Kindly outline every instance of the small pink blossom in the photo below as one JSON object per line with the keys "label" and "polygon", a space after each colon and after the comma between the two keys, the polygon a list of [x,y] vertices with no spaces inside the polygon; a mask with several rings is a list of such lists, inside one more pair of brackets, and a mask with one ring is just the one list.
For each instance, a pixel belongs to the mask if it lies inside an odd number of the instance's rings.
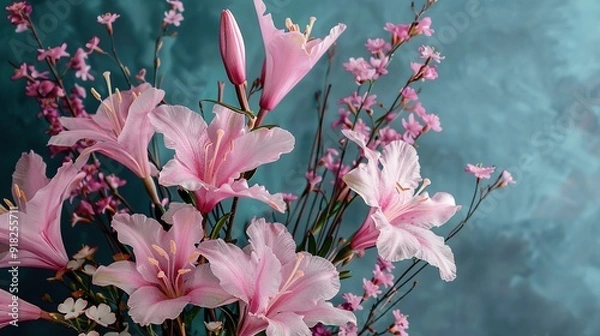
{"label": "small pink blossom", "polygon": [[406,24],[400,24],[386,23],[384,29],[392,33],[392,40],[394,44],[398,43],[405,40],[409,39],[409,33],[410,25]]}
{"label": "small pink blossom", "polygon": [[402,135],[400,134],[394,129],[390,127],[385,127],[379,130],[379,136],[377,140],[377,144],[381,146],[385,146],[394,141],[402,139]]}
{"label": "small pink blossom", "polygon": [[423,118],[426,114],[427,111],[426,110],[423,106],[421,102],[417,102],[411,109],[420,117]]}
{"label": "small pink blossom", "polygon": [[359,109],[363,109],[367,110],[371,109],[371,107],[377,103],[377,95],[367,95],[367,93],[359,96],[357,92],[358,91],[354,91],[351,96],[343,97],[345,98],[340,99],[339,104],[345,104],[354,112]]}
{"label": "small pink blossom", "polygon": [[60,58],[69,56],[69,53],[66,52],[67,44],[63,43],[61,46],[53,48],[47,49],[49,50],[38,49],[39,54],[37,58],[38,61],[42,61],[46,58],[49,58],[51,62],[56,63]]}
{"label": "small pink blossom", "polygon": [[512,184],[516,184],[516,182],[513,178],[511,173],[506,170],[503,170],[501,174],[500,181],[499,179],[498,186],[500,188],[502,188]]}
{"label": "small pink blossom", "polygon": [[405,87],[402,91],[402,96],[409,101],[416,101],[418,100],[418,96],[417,91],[410,87]]}
{"label": "small pink blossom", "polygon": [[348,62],[342,63],[345,70],[353,74],[355,78],[355,83],[362,83],[368,81],[374,80],[377,75],[377,71],[372,67],[370,63],[365,60],[362,57],[357,59],[351,57]]}
{"label": "small pink blossom", "polygon": [[349,117],[352,113],[344,108],[340,108],[339,110],[338,108],[338,119],[332,122],[331,126],[334,130],[335,129],[341,126],[344,128],[351,128],[352,122]]}
{"label": "small pink blossom", "polygon": [[113,30],[113,26],[112,25],[120,15],[118,14],[113,14],[109,12],[106,13],[97,17],[97,22],[101,24],[106,25],[108,30],[109,34],[112,34]]}
{"label": "small pink blossom", "polygon": [[413,72],[413,76],[415,80],[421,79],[422,80],[434,80],[438,78],[437,68],[436,66],[432,66],[421,64],[422,63],[411,62],[410,67]]}
{"label": "small pink blossom", "polygon": [[357,326],[355,323],[348,323],[348,324],[340,326],[339,331],[337,336],[356,336],[358,335],[358,331]]}
{"label": "small pink blossom", "polygon": [[369,297],[377,298],[382,292],[378,285],[372,282],[371,280],[363,279],[363,287],[362,287],[365,293],[364,296],[368,298]]}
{"label": "small pink blossom", "polygon": [[425,123],[428,129],[430,129],[434,131],[435,132],[441,132],[442,130],[441,124],[440,121],[439,116],[435,114],[426,114],[422,116],[422,119]]}
{"label": "small pink blossom", "polygon": [[421,20],[418,23],[416,27],[417,32],[426,36],[432,36],[435,31],[430,27],[432,23],[432,21],[430,17],[426,17]]}
{"label": "small pink blossom", "polygon": [[445,59],[444,55],[443,57],[439,52],[436,52],[434,47],[422,45],[419,48],[420,55],[418,56],[422,59],[426,59],[430,58],[434,61],[441,64],[441,60]]}
{"label": "small pink blossom", "polygon": [[411,137],[415,138],[419,135],[420,135],[423,128],[423,126],[419,124],[419,122],[415,120],[414,116],[415,115],[411,113],[408,118],[408,121],[403,118],[402,120],[402,124],[405,129],[411,136]]}
{"label": "small pink blossom", "polygon": [[378,38],[374,39],[368,39],[365,45],[368,50],[373,54],[382,54],[386,52],[391,50],[391,45],[381,38]]}
{"label": "small pink blossom", "polygon": [[28,76],[28,66],[26,63],[22,63],[19,67],[14,70],[14,74],[11,76],[11,80],[17,80]]}
{"label": "small pink blossom", "polygon": [[373,275],[374,282],[378,285],[383,285],[387,288],[391,287],[394,283],[393,278],[394,278],[393,274],[389,273],[388,271],[382,270],[378,264],[376,264],[373,272],[374,276]]}
{"label": "small pink blossom", "polygon": [[388,74],[387,65],[388,67],[389,61],[389,57],[385,56],[387,57],[379,58],[370,57],[370,64],[375,70],[376,74],[377,75],[373,77],[373,79],[377,79],[381,76]]}
{"label": "small pink blossom", "polygon": [[297,200],[298,198],[298,196],[294,194],[288,193],[281,193],[281,195],[285,203],[289,205],[292,202]]}
{"label": "small pink blossom", "polygon": [[391,272],[396,267],[390,261],[386,260],[380,256],[378,256],[377,259],[377,265],[379,268],[381,270],[385,272]]}
{"label": "small pink blossom", "polygon": [[476,178],[481,179],[490,179],[492,174],[495,172],[496,167],[483,167],[482,164],[477,164],[475,165],[471,164],[467,164],[466,169],[465,167],[465,172],[473,174]]}
{"label": "small pink blossom", "polygon": [[23,32],[29,29],[29,17],[32,11],[32,7],[25,1],[15,2],[4,8],[8,13],[8,18],[13,25],[16,26],[16,32],[18,33]]}
{"label": "small pink blossom", "polygon": [[100,42],[100,39],[96,36],[95,36],[91,38],[90,41],[85,44],[85,47],[88,49],[86,53],[88,54],[88,55],[93,53],[95,51],[101,51],[101,50],[98,46]]}
{"label": "small pink blossom", "polygon": [[354,126],[354,131],[355,131],[365,136],[365,137],[369,137],[370,136],[371,128],[360,118],[358,118],[357,121]]}
{"label": "small pink blossom", "polygon": [[180,12],[184,12],[184,6],[182,2],[183,1],[175,0],[167,0],[167,4],[168,2],[172,7],[172,9]]}
{"label": "small pink blossom", "polygon": [[308,182],[309,189],[310,191],[315,190],[316,186],[322,181],[322,176],[318,175],[313,169],[305,174],[305,176]]}
{"label": "small pink blossom", "polygon": [[168,10],[170,11],[164,13],[164,17],[163,22],[167,25],[171,24],[177,27],[179,27],[181,23],[184,19],[182,14],[174,10]]}
{"label": "small pink blossom", "polygon": [[360,296],[355,295],[351,293],[345,293],[341,296],[346,302],[340,306],[344,309],[351,311],[363,310],[363,306],[361,304],[363,300],[364,299]]}

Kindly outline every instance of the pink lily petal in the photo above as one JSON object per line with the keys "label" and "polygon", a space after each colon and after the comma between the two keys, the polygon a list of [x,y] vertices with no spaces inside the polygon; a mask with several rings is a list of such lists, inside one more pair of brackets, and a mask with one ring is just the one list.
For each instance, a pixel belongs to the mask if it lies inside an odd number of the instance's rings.
{"label": "pink lily petal", "polygon": [[214,276],[208,264],[203,264],[197,266],[190,277],[188,279],[190,290],[187,294],[190,299],[190,303],[209,308],[214,308],[232,303],[233,302],[237,301],[237,298],[224,291],[219,282],[219,279]]}
{"label": "pink lily petal", "polygon": [[225,291],[247,303],[253,295],[253,291],[252,284],[246,279],[254,273],[252,268],[250,256],[244,253],[239,247],[225,243],[222,239],[205,241],[199,245],[198,250],[203,255],[209,260],[211,269],[216,277],[220,279],[220,283]]}
{"label": "pink lily petal", "polygon": [[140,214],[129,215],[123,214],[116,214],[113,219],[112,226],[118,235],[119,241],[132,247],[136,258],[136,267],[146,281],[155,283],[159,281],[155,277],[156,272],[147,262],[149,257],[154,257],[153,251],[150,245],[153,242],[157,242],[161,240],[162,227],[157,221]]}
{"label": "pink lily petal", "polygon": [[[185,204],[173,207],[175,203],[171,203],[169,211],[163,217],[163,219],[170,219],[169,223],[174,224],[170,230],[169,233],[173,235],[173,241],[178,243],[177,249],[182,249],[177,255],[177,259],[174,260],[176,268],[183,268],[190,263],[189,258],[196,250],[195,245],[201,241],[204,237],[204,232],[202,228],[202,223],[203,219],[201,213],[191,205]],[[164,242],[165,246],[171,242]]]}
{"label": "pink lily petal", "polygon": [[433,197],[429,198],[427,193],[423,193],[419,199],[414,201],[413,205],[410,206],[397,217],[393,218],[390,218],[392,223],[399,223],[399,225],[414,225],[425,229],[429,229],[433,227],[437,227],[447,222],[461,207],[455,205],[455,201],[453,196],[447,193],[441,192],[437,192]]}
{"label": "pink lily petal", "polygon": [[284,212],[287,206],[285,203],[281,194],[270,194],[263,186],[257,185],[249,187],[247,181],[243,179],[241,179],[229,184],[223,184],[220,188],[200,189],[195,192],[198,200],[198,206],[201,212],[209,211],[217,204],[224,199],[233,197],[252,198],[262,202],[268,205],[274,209],[282,213]]}
{"label": "pink lily petal", "polygon": [[312,333],[300,315],[292,312],[282,312],[268,318],[268,326],[265,333],[269,336],[302,336],[300,335],[311,336]]}
{"label": "pink lily petal", "polygon": [[[23,153],[17,163],[12,177],[13,181],[13,185],[18,185],[21,190],[25,193],[27,199],[32,199],[37,192],[48,184],[50,180],[46,176],[46,165],[41,157],[32,151],[28,153]],[[14,195],[14,189],[13,191],[13,199],[17,199],[16,195]]]}
{"label": "pink lily petal", "polygon": [[151,324],[160,324],[167,319],[174,319],[178,317],[189,302],[189,298],[185,296],[172,299],[166,297],[164,293],[154,286],[147,286],[140,288],[133,292],[128,301],[129,309],[129,314],[134,322],[144,326]]}
{"label": "pink lily petal", "polygon": [[304,323],[310,327],[312,327],[318,323],[322,323],[326,325],[335,325],[337,326],[344,325],[349,322],[356,324],[356,317],[352,312],[335,307],[329,302],[322,300],[318,302],[317,306],[304,312],[298,313],[303,316]]}
{"label": "pink lily petal", "polygon": [[99,266],[93,276],[94,284],[100,286],[107,286],[112,285],[116,286],[124,291],[129,295],[139,288],[144,286],[148,283],[139,273],[134,262],[128,261],[118,261],[106,266]]}
{"label": "pink lily petal", "polygon": [[249,241],[255,251],[259,251],[259,255],[265,247],[270,247],[275,255],[279,260],[282,265],[284,265],[295,262],[296,256],[295,254],[296,244],[292,237],[285,226],[279,223],[267,223],[264,218],[256,219],[255,217],[246,232],[249,238]]}
{"label": "pink lily petal", "polygon": [[[13,304],[14,299],[15,295],[4,290],[0,290],[0,329],[7,327],[10,323],[16,321],[12,316],[13,311],[10,305]],[[21,322],[37,320],[41,318],[42,310],[38,307],[22,299],[18,299],[18,324],[20,325]]]}

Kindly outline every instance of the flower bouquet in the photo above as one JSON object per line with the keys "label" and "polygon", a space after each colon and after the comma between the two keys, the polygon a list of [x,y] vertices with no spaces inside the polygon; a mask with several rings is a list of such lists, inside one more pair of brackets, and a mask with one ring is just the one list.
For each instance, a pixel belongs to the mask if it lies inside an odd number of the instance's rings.
{"label": "flower bouquet", "polygon": [[[422,43],[405,79],[395,87],[376,87],[377,81],[388,73],[395,54],[415,39],[433,36],[432,21],[426,14],[436,0],[412,3],[413,22],[385,24],[381,37],[366,40],[365,56],[347,60],[342,66],[356,84],[354,90],[332,104],[330,72],[335,71],[336,43],[347,27],[337,23],[323,39],[310,36],[316,19],[312,16],[304,29],[287,18],[284,28],[276,24],[262,0],[253,0],[265,51],[264,63],[252,66],[262,70],[256,79],[248,81],[244,40],[232,12],[222,10],[218,46],[230,86],[218,81],[218,97],[201,98],[195,109],[170,103],[169,93],[160,89],[162,41],[173,38],[184,19],[184,4],[177,0],[168,0],[155,43],[152,70],[140,69],[135,76],[117,54],[123,47],[115,42],[120,14],[106,13],[96,18],[106,37],[94,36],[83,46],[73,50],[65,42],[55,48],[46,46],[34,23],[36,13],[27,2],[16,2],[5,8],[18,33],[30,34],[37,44],[37,60],[15,64],[12,79],[25,82],[25,94],[39,103],[39,117],[48,123],[49,153],[63,165],[48,179],[44,159],[34,152],[23,153],[12,176],[12,196],[0,209],[1,267],[8,269],[12,282],[0,292],[0,328],[13,328],[32,320],[42,320],[65,327],[72,335],[84,335],[407,335],[408,321],[399,304],[418,285],[414,278],[428,265],[438,269],[442,280],[451,281],[456,277],[455,259],[447,242],[461,230],[490,193],[515,182],[506,170],[494,177],[495,168],[469,164],[465,170],[475,176],[475,191],[463,211],[450,193],[429,193],[431,181],[420,174],[418,139],[429,133],[442,131],[439,115],[428,112],[418,98],[423,83],[437,79],[437,66],[444,58],[435,48]],[[272,163],[295,148],[295,136],[282,125],[268,124],[281,102],[319,61],[328,62],[324,88],[316,92],[312,117],[316,126],[302,189],[274,193],[251,181],[263,165]],[[21,266],[48,270],[47,286],[64,287],[59,294],[47,294],[38,305],[19,299],[18,271]],[[371,258],[372,275],[362,278],[362,288],[351,283],[352,273],[366,273],[352,265],[359,258]],[[92,57],[109,57],[117,75],[104,71],[100,76],[87,62]],[[87,226],[99,234],[64,244],[63,233]],[[244,219],[245,205],[257,201],[265,204],[265,208]],[[435,234],[432,229],[451,221],[456,224],[446,237]],[[376,90],[396,93],[392,102],[378,100]],[[144,188],[133,200],[122,191],[128,188]],[[334,132],[337,142],[326,143],[324,132]],[[119,89],[112,84],[115,75],[128,86]],[[237,100],[223,99],[231,85]],[[337,106],[338,118],[330,118],[332,105]],[[162,145],[171,151],[166,160]],[[122,172],[115,163],[128,169]]]}

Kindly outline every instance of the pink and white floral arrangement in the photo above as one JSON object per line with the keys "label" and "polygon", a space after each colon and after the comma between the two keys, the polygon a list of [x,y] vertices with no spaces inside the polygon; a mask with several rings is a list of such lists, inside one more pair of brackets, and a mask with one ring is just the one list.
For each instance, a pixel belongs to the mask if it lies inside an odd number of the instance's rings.
{"label": "pink and white floral arrangement", "polygon": [[[184,19],[182,1],[168,0],[156,43],[151,82],[143,68],[134,77],[118,55],[114,37],[118,32],[119,14],[107,13],[96,17],[108,35],[106,47],[96,35],[84,46],[71,51],[66,42],[56,47],[45,46],[34,26],[32,6],[23,0],[5,8],[18,33],[31,34],[39,46],[37,60],[16,65],[12,79],[25,81],[25,94],[39,103],[39,117],[47,122],[50,153],[65,162],[50,179],[41,155],[25,152],[18,161],[12,179],[13,195],[0,209],[0,243],[5,247],[0,255],[0,268],[29,267],[48,270],[48,285],[62,284],[70,291],[62,298],[46,296],[45,310],[18,298],[13,289],[0,290],[0,327],[11,328],[29,320],[42,320],[69,328],[73,335],[314,335],[408,335],[408,321],[398,305],[417,285],[413,278],[428,265],[437,268],[442,280],[451,281],[457,276],[454,255],[447,242],[463,228],[489,193],[515,182],[506,170],[494,178],[495,168],[469,164],[466,169],[477,180],[472,200],[457,219],[460,207],[449,192],[427,193],[432,181],[421,176],[417,142],[425,133],[442,131],[438,115],[428,112],[418,97],[423,83],[438,78],[437,65],[445,58],[431,46],[418,46],[418,58],[407,66],[409,77],[397,86],[378,89],[396,92],[393,102],[381,102],[375,93],[377,80],[387,74],[394,55],[416,37],[434,35],[431,18],[424,15],[437,0],[426,0],[419,6],[413,3],[414,21],[403,24],[385,23],[383,36],[366,40],[366,57],[351,58],[342,65],[356,83],[355,90],[338,101],[338,118],[330,125],[340,137],[336,147],[326,148],[322,137],[328,118],[331,83],[327,76],[325,90],[316,95],[315,134],[307,166],[305,188],[298,193],[273,193],[250,181],[257,169],[294,150],[295,140],[290,130],[264,123],[283,100],[325,54],[330,63],[335,56],[335,43],[347,26],[336,24],[323,39],[310,36],[316,19],[312,17],[304,30],[287,18],[284,29],[277,27],[262,0],[254,0],[266,54],[259,79],[247,81],[244,39],[232,13],[225,9],[221,14],[219,48],[227,76],[237,95],[237,102],[223,101],[224,82],[219,82],[219,97],[201,100],[201,106],[211,103],[213,115],[206,117],[186,107],[169,104],[166,93],[159,88],[160,52],[164,38],[172,37]],[[95,89],[88,91],[79,85],[99,77],[87,62],[90,57],[109,57],[129,87],[120,90],[112,85],[110,72],[103,72],[106,95]],[[113,160],[125,167],[142,181],[151,211],[138,210],[120,192],[128,182],[106,163]],[[344,288],[355,260],[371,249],[377,250],[372,277],[364,278],[359,293]],[[63,243],[62,232],[92,225],[109,243],[94,240]],[[249,198],[265,203],[274,213],[246,221],[236,214]],[[159,161],[157,132],[174,155],[164,164]],[[365,215],[360,226],[349,215],[351,204],[362,205]],[[457,224],[445,238],[431,230],[453,220]],[[234,237],[234,227],[245,227],[246,237]],[[66,215],[61,209],[68,198],[74,210]],[[259,95],[257,113],[251,107],[254,95]],[[97,106],[95,113],[88,113],[87,106]]]}

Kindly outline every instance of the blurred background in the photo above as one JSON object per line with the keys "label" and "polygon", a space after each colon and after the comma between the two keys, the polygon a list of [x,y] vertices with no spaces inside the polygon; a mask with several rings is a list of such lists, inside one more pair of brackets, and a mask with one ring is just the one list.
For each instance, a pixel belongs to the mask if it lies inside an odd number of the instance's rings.
{"label": "blurred background", "polygon": [[[469,204],[474,181],[462,171],[466,164],[479,162],[511,171],[519,184],[493,195],[465,230],[449,243],[457,256],[458,278],[449,284],[440,280],[436,270],[428,269],[418,277],[419,286],[399,307],[410,319],[410,336],[448,335],[600,336],[600,299],[599,203],[600,155],[599,115],[600,99],[600,2],[589,0],[547,0],[543,1],[493,0],[439,1],[429,13],[436,33],[432,39],[417,38],[398,53],[388,75],[375,91],[381,101],[390,101],[409,75],[408,62],[416,59],[418,46],[423,43],[435,45],[446,58],[439,68],[440,79],[424,84],[420,98],[427,110],[439,114],[444,132],[428,134],[420,140],[421,173],[435,182],[430,190],[451,192],[460,204]],[[224,7],[234,11],[246,42],[249,79],[259,75],[264,52],[251,0],[219,1],[185,1],[184,19],[175,39],[166,39],[161,55],[162,88],[166,90],[168,102],[196,108],[199,98],[216,98],[216,80],[226,80],[217,48],[219,14]],[[142,68],[152,69],[154,41],[167,6],[163,1],[33,0],[33,21],[39,25],[45,45],[56,46],[66,40],[71,53],[95,35],[100,36],[102,48],[108,49],[105,29],[96,23],[96,16],[109,11],[122,14],[114,25],[120,56],[133,74]],[[352,78],[340,65],[350,57],[367,57],[363,46],[367,38],[388,37],[382,28],[386,22],[400,23],[412,20],[408,0],[265,0],[279,27],[287,16],[302,24],[312,15],[318,17],[313,36],[324,36],[335,23],[344,22],[349,27],[338,41],[332,76],[334,101],[351,93],[355,86]],[[0,88],[3,122],[0,190],[4,196],[10,195],[10,176],[21,153],[31,149],[48,157],[46,123],[36,117],[38,110],[34,101],[24,96],[24,82],[11,82],[12,67],[8,63],[31,62],[37,54],[27,34],[14,34],[14,28],[5,20],[0,23]],[[265,183],[269,190],[301,193],[305,164],[315,123],[314,92],[322,87],[327,63],[324,59],[288,96],[267,121],[289,129],[297,138],[297,149],[277,163],[261,168],[257,181]],[[46,290],[37,284],[51,273],[22,270],[20,288],[23,298],[37,303]],[[84,84],[105,93],[101,72],[110,67],[118,87],[127,87],[109,59],[96,55],[89,60],[96,82]],[[0,335],[64,334],[64,330],[30,322],[19,327],[0,330]],[[366,254],[349,285],[359,289],[361,277],[371,275],[373,255]],[[267,210],[259,204],[248,200],[241,203],[247,215]],[[65,225],[67,239],[89,239]],[[328,129],[328,142],[333,144],[338,135]],[[330,120],[336,119],[336,108],[332,105],[329,111]],[[59,162],[54,162],[49,171],[51,175]],[[43,306],[54,310],[57,302]],[[93,111],[95,102],[90,101],[89,111]]]}

